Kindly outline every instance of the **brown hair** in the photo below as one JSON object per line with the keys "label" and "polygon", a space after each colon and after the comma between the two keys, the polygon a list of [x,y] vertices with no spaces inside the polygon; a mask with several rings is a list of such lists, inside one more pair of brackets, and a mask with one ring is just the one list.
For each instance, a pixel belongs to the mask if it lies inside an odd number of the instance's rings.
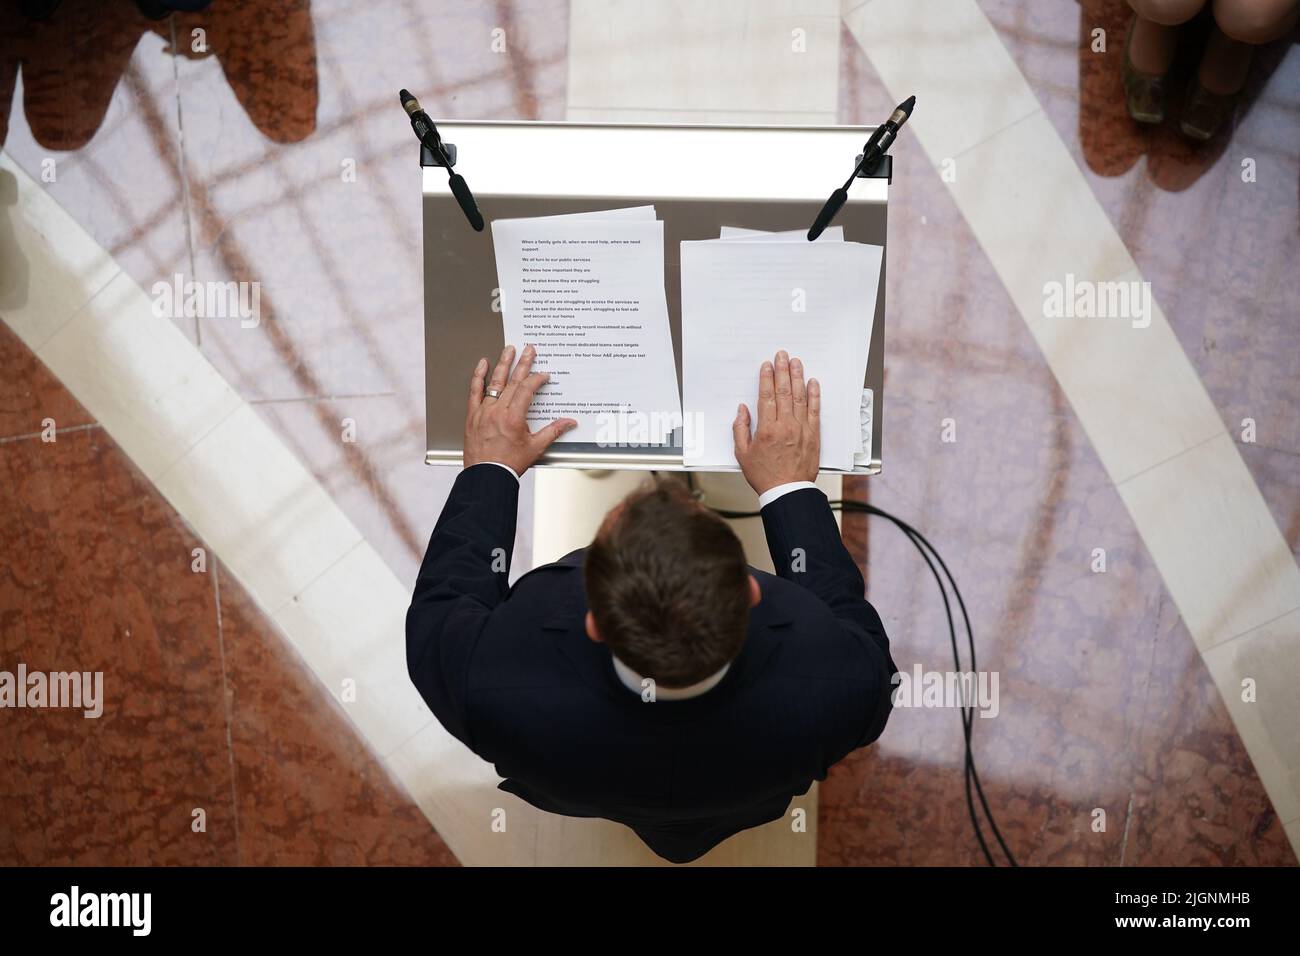
{"label": "brown hair", "polygon": [[745,639],[750,602],[749,571],[739,539],[723,520],[695,501],[681,482],[661,480],[630,495],[607,520],[586,552],[584,573],[587,599],[601,638],[616,657],[639,674],[669,688],[681,688],[702,681],[736,657]]}

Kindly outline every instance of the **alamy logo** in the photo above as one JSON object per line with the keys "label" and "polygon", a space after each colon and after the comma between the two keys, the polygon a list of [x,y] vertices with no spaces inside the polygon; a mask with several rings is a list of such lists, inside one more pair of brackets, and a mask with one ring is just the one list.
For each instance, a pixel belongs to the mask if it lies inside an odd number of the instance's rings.
{"label": "alamy logo", "polygon": [[242,328],[254,328],[260,324],[260,282],[214,282],[185,281],[180,273],[174,275],[171,283],[163,281],[156,282],[151,288],[153,296],[152,311],[157,318],[238,318]]}
{"label": "alamy logo", "polygon": [[82,709],[84,718],[97,719],[103,714],[103,672],[28,672],[25,663],[19,663],[16,673],[0,670],[0,708],[63,708]]}
{"label": "alamy logo", "polygon": [[1105,281],[1077,280],[1073,273],[1067,273],[1064,282],[1050,281],[1043,285],[1044,300],[1043,313],[1045,318],[1118,318],[1130,320],[1133,328],[1147,328],[1152,320],[1150,283],[1145,281]]}
{"label": "alamy logo", "polygon": [[700,413],[685,416],[680,412],[639,412],[624,408],[616,411],[597,414],[595,443],[602,448],[609,447],[659,445],[679,433],[682,437],[685,453],[694,453],[694,438],[702,429]]}
{"label": "alamy logo", "polygon": [[73,885],[68,893],[56,893],[51,898],[50,925],[56,927],[131,927],[134,936],[149,936],[151,929],[151,893],[81,893],[77,885]]}
{"label": "alamy logo", "polygon": [[896,686],[891,698],[894,708],[956,708],[971,707],[977,709],[981,718],[995,718],[999,712],[999,672],[925,671],[918,662],[910,674],[904,671],[896,672],[890,682]]}

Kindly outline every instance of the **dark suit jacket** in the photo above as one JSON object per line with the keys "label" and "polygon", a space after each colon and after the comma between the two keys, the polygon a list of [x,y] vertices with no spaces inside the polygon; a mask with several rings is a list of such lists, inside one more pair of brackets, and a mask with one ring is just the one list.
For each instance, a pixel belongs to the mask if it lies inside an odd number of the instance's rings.
{"label": "dark suit jacket", "polygon": [[[762,520],[778,577],[754,569],[763,597],[751,614],[745,645],[719,684],[698,698],[648,703],[618,680],[608,648],[586,636],[581,550],[526,574],[508,588],[505,564],[514,544],[518,482],[497,465],[481,464],[460,473],[431,537],[407,617],[407,655],[410,677],[441,724],[478,755],[495,764],[505,790],[546,811],[573,816],[606,818],[628,825],[660,856],[679,863],[694,859],[736,832],[782,817],[793,796],[805,793],[837,760],[878,738],[890,713],[893,667],[880,617],[864,597],[864,580],[844,547],[826,497],[812,488],[789,493],[763,509]],[[803,549],[803,571],[791,570],[793,550]]]}

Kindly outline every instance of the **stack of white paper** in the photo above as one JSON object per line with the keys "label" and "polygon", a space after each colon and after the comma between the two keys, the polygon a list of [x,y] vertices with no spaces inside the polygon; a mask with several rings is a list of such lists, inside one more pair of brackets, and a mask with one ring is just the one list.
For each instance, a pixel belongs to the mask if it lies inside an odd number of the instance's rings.
{"label": "stack of white paper", "polygon": [[550,372],[550,380],[538,391],[526,419],[534,430],[557,418],[573,418],[579,425],[559,440],[608,446],[666,444],[682,417],[664,287],[664,231],[652,205],[572,215],[493,221],[492,229],[506,342],[520,348],[531,343],[536,349],[535,371]]}
{"label": "stack of white paper", "polygon": [[681,243],[681,268],[685,465],[693,467],[735,468],[733,425],[738,402],[745,402],[756,425],[759,366],[782,349],[803,362],[806,378],[816,378],[821,386],[821,468],[850,471],[862,446],[863,386],[884,248],[844,241],[841,228],[832,227],[816,242],[807,242],[805,232],[769,233],[723,228],[721,239]]}
{"label": "stack of white paper", "polygon": [[817,378],[821,387],[821,468],[848,471],[869,452],[862,438],[870,426],[870,404],[863,390],[883,248],[844,241],[841,227],[830,227],[817,242],[807,243],[804,231],[769,233],[723,226],[720,239],[681,243],[683,398],[679,400],[664,285],[663,227],[652,205],[570,215],[494,221],[492,227],[506,342],[536,347],[535,369],[552,375],[534,399],[526,418],[533,429],[565,416],[579,423],[560,440],[609,446],[667,444],[678,426],[684,424],[684,460],[688,467],[736,469],[732,428],[738,402],[745,402],[756,421],[759,366],[782,348],[803,362],[806,378]]}

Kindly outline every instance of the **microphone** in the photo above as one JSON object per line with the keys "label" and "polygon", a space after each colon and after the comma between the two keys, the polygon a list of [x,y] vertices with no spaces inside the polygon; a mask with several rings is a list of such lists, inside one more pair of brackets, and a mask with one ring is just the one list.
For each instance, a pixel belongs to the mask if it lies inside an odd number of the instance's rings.
{"label": "microphone", "polygon": [[834,191],[825,203],[807,234],[808,241],[816,240],[847,201],[847,190],[862,169],[872,169],[893,143],[899,131],[910,116],[915,102],[915,96],[911,96],[896,107],[887,121],[876,128],[865,145],[862,156],[848,179],[842,187]]}
{"label": "microphone", "polygon": [[809,242],[815,240],[832,221],[849,197],[845,188],[838,188],[831,195],[822,208],[808,233]]}
{"label": "microphone", "polygon": [[421,108],[416,98],[405,89],[399,91],[400,102],[410,118],[411,126],[420,140],[439,159],[448,172],[450,189],[472,228],[481,232],[484,228],[484,222],[468,185],[462,176],[453,172],[451,159],[432,121]]}
{"label": "microphone", "polygon": [[464,178],[458,174],[452,174],[449,178],[450,189],[468,220],[473,229],[480,232],[484,230],[484,220],[478,209],[473,196]]}

